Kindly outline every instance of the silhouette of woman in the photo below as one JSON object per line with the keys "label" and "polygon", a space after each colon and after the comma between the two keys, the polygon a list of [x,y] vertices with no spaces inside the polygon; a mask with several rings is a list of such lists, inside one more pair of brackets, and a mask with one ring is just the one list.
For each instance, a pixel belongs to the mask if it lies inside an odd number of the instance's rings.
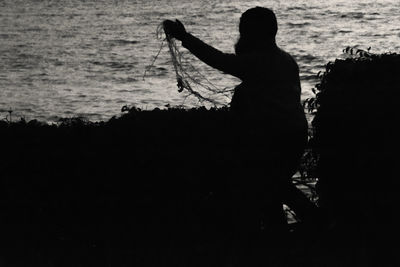
{"label": "silhouette of woman", "polygon": [[[231,182],[236,216],[233,220],[237,238],[242,247],[258,247],[263,245],[256,242],[260,229],[267,229],[270,247],[275,246],[286,224],[282,208],[282,202],[294,209],[299,218],[305,220],[313,215],[315,207],[291,182],[291,178],[296,171],[307,141],[307,122],[300,100],[301,90],[298,65],[290,55],[278,47],[275,40],[278,27],[276,17],[271,9],[256,6],[244,12],[240,19],[239,28],[240,36],[235,46],[235,54],[224,53],[208,45],[188,32],[179,20],[174,21],[168,20],[164,21],[164,29],[170,36],[182,41],[182,45],[201,60],[212,67],[241,79],[241,84],[236,87],[230,105],[236,124],[235,129],[239,142],[235,144],[239,161]],[[256,256],[247,254],[246,259],[248,265],[250,258],[259,263]]]}

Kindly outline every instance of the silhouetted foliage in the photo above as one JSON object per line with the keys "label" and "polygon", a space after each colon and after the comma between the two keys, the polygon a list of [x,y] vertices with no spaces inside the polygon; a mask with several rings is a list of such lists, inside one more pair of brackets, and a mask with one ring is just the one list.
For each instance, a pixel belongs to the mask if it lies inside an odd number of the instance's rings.
{"label": "silhouetted foliage", "polygon": [[125,113],[106,122],[91,122],[81,118],[63,119],[57,124],[47,124],[35,120],[29,121],[0,122],[0,137],[3,142],[0,159],[1,173],[0,190],[2,249],[1,256],[23,264],[44,264],[43,261],[49,261],[58,266],[68,266],[87,262],[105,264],[129,263],[141,266],[159,266],[157,262],[174,254],[177,262],[179,254],[187,255],[191,252],[170,252],[172,248],[194,247],[188,244],[171,244],[177,235],[181,239],[188,234],[188,240],[200,240],[211,242],[211,233],[215,233],[216,241],[223,226],[224,217],[220,212],[222,203],[219,199],[232,165],[232,144],[235,140],[229,131],[230,115],[227,109],[192,109],[172,108],[165,110],[142,111],[136,108],[125,108]]}
{"label": "silhouetted foliage", "polygon": [[[231,167],[236,164],[232,151],[237,138],[232,133],[232,115],[227,108],[217,109],[198,108],[189,110],[177,107],[164,110],[143,111],[134,107],[123,107],[122,115],[105,122],[91,122],[81,118],[62,119],[56,125],[35,121],[16,120],[0,121],[0,137],[2,141],[0,193],[2,258],[22,266],[50,263],[56,266],[86,265],[90,264],[100,266],[111,263],[117,266],[128,264],[141,266],[178,265],[186,255],[197,255],[201,265],[226,262],[219,257],[233,252],[223,252],[227,232],[224,196],[228,179],[236,174]],[[299,240],[291,248],[299,253],[292,261],[297,262],[302,257],[313,257],[325,260],[324,253],[336,253],[339,247],[356,248],[362,238],[370,259],[377,261],[383,257],[390,258],[389,236],[396,232],[394,225],[397,181],[394,143],[397,138],[396,126],[398,119],[397,98],[400,82],[399,67],[400,57],[396,54],[373,55],[356,53],[355,57],[329,63],[316,88],[316,98],[306,102],[305,107],[315,116],[312,123],[310,147],[305,154],[295,183],[308,185],[318,178],[317,188],[319,205],[328,213],[328,219],[336,225],[331,234],[325,234],[315,254],[303,254],[304,241]],[[332,262],[333,266],[343,260],[343,256]],[[339,251],[343,254],[355,252],[351,250]],[[334,250],[323,250],[324,245]],[[376,243],[384,249],[378,251]],[[317,199],[315,192],[309,196]]]}
{"label": "silhouetted foliage", "polygon": [[[237,175],[233,166],[237,163],[233,151],[238,135],[232,133],[233,119],[229,108],[211,109],[201,108],[185,109],[179,107],[146,111],[133,107],[123,107],[121,115],[104,122],[92,122],[82,118],[66,118],[53,125],[35,120],[29,121],[0,122],[0,137],[3,142],[0,160],[2,174],[0,199],[2,210],[2,245],[7,253],[3,255],[14,260],[19,258],[18,254],[26,256],[21,261],[21,265],[31,262],[48,260],[57,266],[86,262],[118,262],[117,257],[122,257],[121,261],[153,266],[152,258],[138,259],[148,253],[168,258],[171,265],[171,255],[178,257],[179,252],[169,250],[186,247],[187,251],[181,253],[190,255],[189,248],[196,249],[203,244],[214,248],[215,257],[221,254],[217,247],[223,247],[229,215],[225,213],[227,180]],[[189,242],[199,242],[196,246],[185,244],[172,244],[177,238]]]}
{"label": "silhouetted foliage", "polygon": [[[398,103],[400,84],[400,55],[392,53],[379,55],[360,50],[349,48],[343,51],[351,56],[346,59],[338,59],[334,62],[327,64],[325,72],[320,76],[321,80],[316,86],[316,97],[307,101],[306,106],[315,116],[312,122],[313,136],[310,142],[317,165],[316,171],[318,179],[317,188],[319,204],[329,215],[331,222],[335,222],[335,237],[331,239],[331,248],[345,246],[348,253],[357,254],[363,247],[365,259],[371,266],[394,266],[396,244],[392,245],[396,238],[397,199],[395,190],[398,186],[396,162],[398,152],[395,146],[399,135],[397,130],[399,114]],[[347,265],[361,266],[359,256]],[[337,266],[338,261],[331,266]],[[344,258],[338,257],[339,262]],[[353,250],[347,249],[352,246]]]}

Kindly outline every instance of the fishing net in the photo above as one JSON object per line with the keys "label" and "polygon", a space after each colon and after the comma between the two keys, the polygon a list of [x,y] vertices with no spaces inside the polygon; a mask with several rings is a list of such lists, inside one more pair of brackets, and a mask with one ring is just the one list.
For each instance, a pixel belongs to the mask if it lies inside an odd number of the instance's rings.
{"label": "fishing net", "polygon": [[201,103],[208,102],[215,106],[224,106],[227,104],[220,100],[221,96],[230,99],[234,90],[228,87],[220,88],[214,84],[193,65],[188,60],[179,49],[174,38],[165,33],[163,24],[161,23],[157,28],[156,36],[161,42],[160,48],[149,67],[146,71],[143,77],[144,78],[147,72],[153,67],[156,60],[164,47],[166,42],[168,47],[177,82],[178,92],[182,93],[182,92],[186,93],[185,99],[189,96],[194,96]]}

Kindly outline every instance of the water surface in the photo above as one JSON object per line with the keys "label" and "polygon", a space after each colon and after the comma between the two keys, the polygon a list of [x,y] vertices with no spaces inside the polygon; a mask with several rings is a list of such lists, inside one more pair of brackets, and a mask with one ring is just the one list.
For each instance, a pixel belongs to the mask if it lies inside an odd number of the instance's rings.
{"label": "water surface", "polygon": [[[278,44],[294,56],[299,63],[304,98],[311,96],[311,89],[317,82],[316,74],[322,70],[327,62],[341,56],[343,47],[357,45],[364,49],[371,47],[372,52],[398,52],[400,48],[400,2],[396,0],[384,0],[380,1],[362,0],[356,2],[339,0],[323,1],[306,0],[258,1],[199,0],[194,2],[187,0],[123,0],[119,1],[103,0],[67,0],[63,1],[11,0],[1,0],[0,5],[0,119],[6,117],[8,108],[14,109],[14,116],[23,116],[27,119],[36,119],[54,121],[61,117],[84,116],[92,120],[104,120],[118,114],[123,105],[133,105],[145,109],[174,105],[199,106],[197,99],[187,97],[177,91],[175,76],[166,46],[161,52],[152,70],[148,72],[146,80],[142,79],[145,70],[159,50],[161,41],[155,37],[156,28],[163,19],[179,18],[186,26],[187,30],[212,45],[226,52],[233,52],[233,47],[238,37],[237,26],[240,15],[247,9],[258,5],[272,8],[276,12],[279,25]],[[186,53],[190,61],[209,79],[221,88],[235,86],[239,81],[210,68]],[[225,97],[222,101],[229,102]]]}

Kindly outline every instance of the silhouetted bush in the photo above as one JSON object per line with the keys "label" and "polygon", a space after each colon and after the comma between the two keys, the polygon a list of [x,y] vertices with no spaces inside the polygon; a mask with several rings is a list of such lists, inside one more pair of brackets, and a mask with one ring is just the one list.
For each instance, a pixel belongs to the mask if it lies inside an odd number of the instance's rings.
{"label": "silhouetted bush", "polygon": [[182,240],[186,234],[191,238],[187,240],[211,239],[210,233],[217,234],[223,227],[223,218],[214,195],[225,187],[225,179],[232,174],[233,158],[232,145],[235,141],[231,131],[231,116],[227,109],[209,109],[201,108],[188,110],[177,108],[147,111],[132,108],[119,117],[115,117],[106,122],[91,122],[80,118],[64,119],[57,124],[48,124],[37,121],[0,122],[0,138],[3,142],[0,159],[1,172],[0,197],[1,212],[2,256],[11,258],[16,261],[21,258],[21,265],[40,264],[47,260],[58,266],[88,262],[92,264],[121,263],[156,266],[163,256],[173,247],[185,246],[184,244],[172,246],[170,242],[178,235]]}
{"label": "silhouetted bush", "polygon": [[[396,54],[373,55],[364,51],[350,58],[337,60],[327,65],[319,83],[316,87],[317,91],[315,99],[308,100],[308,109],[316,114],[312,122],[314,134],[311,142],[314,154],[317,161],[317,175],[319,179],[317,186],[320,206],[324,208],[335,222],[341,234],[336,237],[336,246],[363,246],[368,248],[372,266],[384,266],[387,259],[393,260],[392,249],[391,241],[396,231],[397,199],[396,192],[399,184],[397,170],[398,149],[395,145],[398,139],[399,109],[397,103],[399,98],[400,80],[400,55]],[[349,240],[353,237],[357,237],[355,242],[364,242],[354,245]]]}
{"label": "silhouetted bush", "polygon": [[[151,258],[161,259],[173,248],[197,249],[191,242],[209,243],[222,249],[230,217],[226,212],[228,180],[241,174],[236,173],[238,161],[235,157],[234,149],[241,133],[227,108],[216,109],[196,108],[191,109],[171,108],[164,110],[156,109],[149,111],[124,107],[122,115],[105,122],[93,122],[80,118],[68,118],[60,120],[57,124],[47,124],[36,120],[28,121],[0,122],[0,138],[3,142],[0,160],[1,171],[0,200],[2,211],[2,244],[7,255],[15,260],[24,255],[21,265],[48,259],[56,265],[90,262],[116,262],[119,254],[125,251],[130,259],[121,261],[154,266],[159,264],[152,262]],[[177,240],[186,240],[189,244],[173,244]],[[79,255],[89,259],[77,259]]]}
{"label": "silhouetted bush", "polygon": [[[180,260],[178,255],[190,254],[191,240],[197,240],[214,248],[216,255],[203,257],[206,264],[219,257],[218,249],[222,249],[227,216],[223,211],[223,196],[228,179],[236,175],[234,167],[237,163],[233,151],[238,136],[233,133],[234,121],[228,109],[173,109],[145,111],[134,108],[124,108],[125,113],[106,122],[91,122],[81,118],[63,119],[57,124],[48,124],[37,121],[0,122],[0,138],[2,142],[0,158],[0,191],[2,256],[21,266],[50,263],[57,266],[63,266],[112,263],[117,266],[127,264],[142,266],[161,266],[175,254],[175,266]],[[396,104],[400,83],[400,57],[396,54],[372,55],[367,53],[360,57],[338,60],[328,65],[317,87],[316,98],[308,101],[306,106],[314,115],[311,148],[306,152],[300,171],[302,177],[297,182],[309,182],[308,178],[318,177],[319,203],[337,223],[342,234],[331,239],[336,246],[348,236],[364,234],[370,247],[379,242],[386,245],[394,229],[398,182],[396,177],[396,149],[394,145],[397,138],[398,109]],[[182,243],[174,243],[178,234]],[[172,252],[171,248],[181,248],[180,252]]]}

